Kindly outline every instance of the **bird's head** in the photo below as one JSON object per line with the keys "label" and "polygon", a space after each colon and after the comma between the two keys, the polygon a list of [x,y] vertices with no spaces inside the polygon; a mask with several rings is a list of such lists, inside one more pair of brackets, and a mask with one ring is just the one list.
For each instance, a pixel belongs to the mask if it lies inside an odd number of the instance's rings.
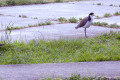
{"label": "bird's head", "polygon": [[94,16],[94,13],[92,12],[88,15],[90,15]]}

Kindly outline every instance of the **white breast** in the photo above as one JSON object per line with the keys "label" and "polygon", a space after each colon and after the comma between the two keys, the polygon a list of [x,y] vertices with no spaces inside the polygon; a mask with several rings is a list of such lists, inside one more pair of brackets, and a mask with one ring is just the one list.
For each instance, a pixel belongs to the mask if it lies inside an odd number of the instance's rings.
{"label": "white breast", "polygon": [[91,19],[90,21],[86,21],[88,22],[85,24],[86,25],[82,27],[84,28],[89,28],[92,23],[93,19],[93,17],[94,16],[90,15]]}

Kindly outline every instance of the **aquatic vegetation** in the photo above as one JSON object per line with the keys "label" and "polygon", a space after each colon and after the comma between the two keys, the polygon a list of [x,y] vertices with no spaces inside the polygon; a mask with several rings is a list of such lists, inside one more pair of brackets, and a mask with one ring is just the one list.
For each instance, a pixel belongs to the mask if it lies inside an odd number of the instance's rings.
{"label": "aquatic vegetation", "polygon": [[108,26],[108,23],[102,22],[93,22],[92,24],[96,26]]}
{"label": "aquatic vegetation", "polygon": [[114,13],[114,16],[116,16],[120,15],[120,12],[118,11]]}
{"label": "aquatic vegetation", "polygon": [[8,27],[7,26],[6,30],[16,30],[25,28],[25,26],[18,27],[16,26],[14,27],[12,26]]}
{"label": "aquatic vegetation", "polygon": [[50,25],[53,24],[49,21],[45,21],[45,25]]}
{"label": "aquatic vegetation", "polygon": [[51,25],[52,23],[49,21],[44,21],[46,22],[42,22],[35,24],[28,24],[28,26],[13,26],[13,25],[6,28],[5,30],[13,30],[22,29],[30,27],[34,27],[47,25]]}
{"label": "aquatic vegetation", "polygon": [[92,25],[99,26],[107,27],[112,28],[120,28],[120,25],[116,24],[117,23],[111,24],[109,24],[105,22],[93,22]]}
{"label": "aquatic vegetation", "polygon": [[19,15],[19,17],[23,18],[27,18],[27,16],[25,15]]}
{"label": "aquatic vegetation", "polygon": [[2,6],[10,6],[19,5],[23,5],[36,4],[44,4],[56,2],[64,2],[77,1],[82,1],[80,0],[1,0],[0,4],[1,2],[2,4]]}
{"label": "aquatic vegetation", "polygon": [[110,24],[109,27],[112,28],[120,28],[120,25],[119,25],[115,23],[114,24]]}
{"label": "aquatic vegetation", "polygon": [[113,16],[109,13],[107,13],[103,15],[105,16],[103,17],[109,17]]}
{"label": "aquatic vegetation", "polygon": [[100,19],[102,17],[96,16],[95,15],[95,19]]}
{"label": "aquatic vegetation", "polygon": [[108,5],[111,6],[113,6],[113,4]]}
{"label": "aquatic vegetation", "polygon": [[97,5],[103,5],[101,3],[97,3]]}
{"label": "aquatic vegetation", "polygon": [[[52,77],[46,78],[42,78],[42,80],[119,80],[120,78],[114,78],[110,77],[98,76],[100,77],[96,76],[93,77],[91,73],[91,76],[87,77],[89,76],[84,76],[84,77],[77,73],[73,73],[73,75],[72,73],[70,77],[64,77],[66,78],[60,77],[56,78]],[[38,80],[39,80],[39,79],[38,78]]]}
{"label": "aquatic vegetation", "polygon": [[69,22],[72,23],[77,23],[79,21],[74,17],[73,17],[69,19]]}
{"label": "aquatic vegetation", "polygon": [[59,17],[61,18],[58,18],[58,21],[62,23],[69,21],[65,18],[63,17]]}

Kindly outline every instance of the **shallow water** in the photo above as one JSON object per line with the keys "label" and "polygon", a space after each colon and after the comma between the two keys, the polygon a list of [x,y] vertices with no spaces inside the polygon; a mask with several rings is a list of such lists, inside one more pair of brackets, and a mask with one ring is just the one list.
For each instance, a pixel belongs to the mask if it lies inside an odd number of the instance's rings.
{"label": "shallow water", "polygon": [[112,17],[99,19],[95,19],[94,22],[99,22],[97,21],[101,22],[105,22],[109,24],[115,24],[113,23],[120,25],[120,16],[114,16]]}
{"label": "shallow water", "polygon": [[0,12],[1,14],[10,15],[18,16],[21,15],[25,15],[29,17],[37,17],[41,19],[56,18],[63,17],[68,18],[73,17],[73,16],[78,18],[81,17],[85,17],[85,16],[89,14],[87,13],[93,12],[97,15],[102,16],[106,13],[110,13],[112,14],[116,12],[116,11],[120,11],[120,7],[103,6],[102,5],[98,6],[99,5],[88,4],[91,3],[96,2],[96,3],[98,2],[109,3],[107,2],[111,3],[116,2],[114,3],[119,3],[120,1],[116,0],[118,1],[114,0],[99,0],[97,1],[84,1],[76,2],[60,3],[56,3],[46,4],[30,5],[19,6],[5,7],[0,8]]}
{"label": "shallow water", "polygon": [[[30,23],[31,25],[36,24],[41,22],[45,22],[47,20],[41,20],[28,18],[21,18],[17,17],[5,16],[0,16],[0,24],[4,26],[5,27],[0,27],[0,29],[4,29],[10,24],[10,26],[15,27],[18,26],[18,27],[23,26],[28,26]],[[13,26],[12,25],[13,23]],[[5,26],[6,24],[6,27]]]}
{"label": "shallow water", "polygon": [[[85,38],[84,33],[84,28],[75,29],[75,26],[78,24],[72,24],[68,23],[70,24],[61,24],[51,25],[39,27],[35,27],[23,29],[17,30],[13,30],[10,35],[13,41],[14,40],[23,41],[27,42],[34,39],[36,40],[43,39],[47,40],[47,39],[51,40],[56,39],[63,39],[61,38],[68,39],[72,39],[81,38]],[[120,31],[120,29],[116,29],[101,27],[95,26],[91,26],[91,27],[87,29],[87,34],[88,38],[98,35],[108,32],[112,31],[110,30],[115,31]],[[1,37],[3,33],[4,36],[4,31],[2,31],[1,33],[0,31],[0,35]]]}
{"label": "shallow water", "polygon": [[[26,26],[29,24],[35,24],[39,22],[45,22],[48,18],[57,19],[60,17],[70,18],[73,17],[79,18],[82,17],[82,18],[86,16],[91,12],[94,12],[96,16],[97,15],[101,17],[106,13],[114,14],[116,11],[120,11],[120,7],[109,6],[109,4],[113,4],[118,5],[120,1],[118,0],[97,0],[93,1],[85,1],[75,2],[57,3],[44,4],[30,5],[18,6],[4,7],[0,7],[0,14],[4,14],[2,15],[0,15],[0,24],[2,25],[7,25],[10,23],[14,23],[14,26]],[[17,30],[13,30],[11,34],[11,38],[14,40],[19,40],[28,41],[34,39],[38,40],[39,39],[51,39],[70,38],[74,38],[72,39],[79,38],[84,38],[84,29],[82,28],[75,30],[74,27],[78,24],[58,24],[54,25],[44,26],[29,28]],[[111,30],[115,31],[119,31],[119,29],[106,28],[102,27],[92,26],[88,29],[87,30],[87,35],[90,37],[97,35],[100,35],[101,33],[108,32]],[[98,21],[102,22],[106,22],[110,24],[111,24],[115,23],[120,24],[120,16],[112,16],[114,17],[98,19],[94,19],[94,22]],[[28,16],[26,17],[28,18],[21,18],[17,16],[22,15]],[[4,35],[4,31],[2,31],[0,35]],[[102,5],[95,5],[98,3],[102,3]],[[5,27],[4,26],[0,28],[1,29],[5,29]],[[39,19],[32,19],[36,17]],[[94,2],[94,6],[93,4]]]}
{"label": "shallow water", "polygon": [[109,6],[111,4],[119,6],[120,4],[120,0],[94,0],[90,1],[85,1],[87,2],[83,1],[83,2],[89,4],[93,4],[94,3],[95,4],[100,3],[105,6]]}

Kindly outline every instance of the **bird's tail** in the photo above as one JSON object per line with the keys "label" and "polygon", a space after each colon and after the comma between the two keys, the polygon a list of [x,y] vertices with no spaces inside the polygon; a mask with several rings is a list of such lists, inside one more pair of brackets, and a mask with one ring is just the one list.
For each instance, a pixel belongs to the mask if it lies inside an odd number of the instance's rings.
{"label": "bird's tail", "polygon": [[75,27],[75,29],[78,29],[78,27]]}

